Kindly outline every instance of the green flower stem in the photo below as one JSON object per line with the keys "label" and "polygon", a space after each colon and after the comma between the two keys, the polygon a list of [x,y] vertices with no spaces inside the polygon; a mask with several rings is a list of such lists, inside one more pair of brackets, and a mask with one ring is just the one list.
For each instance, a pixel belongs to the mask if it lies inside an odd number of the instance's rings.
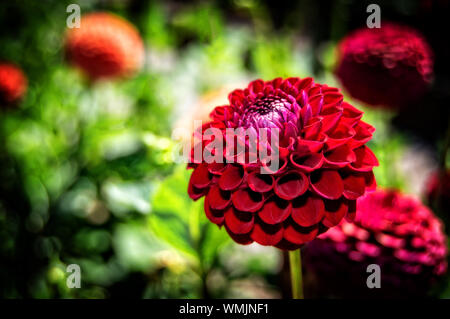
{"label": "green flower stem", "polygon": [[289,251],[289,257],[290,267],[291,279],[292,299],[304,299],[303,290],[302,268],[301,259],[301,253],[300,249],[298,249],[293,251]]}

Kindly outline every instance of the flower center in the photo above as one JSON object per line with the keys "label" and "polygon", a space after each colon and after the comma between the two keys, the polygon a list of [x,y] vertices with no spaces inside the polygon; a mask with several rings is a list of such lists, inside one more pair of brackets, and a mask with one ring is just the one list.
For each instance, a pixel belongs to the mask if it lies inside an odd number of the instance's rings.
{"label": "flower center", "polygon": [[242,119],[242,126],[246,128],[250,127],[259,128],[276,128],[274,127],[282,128],[282,123],[287,119],[287,114],[291,112],[290,109],[291,104],[286,99],[278,97],[273,96],[269,96],[255,101],[255,102],[247,107],[244,112]]}

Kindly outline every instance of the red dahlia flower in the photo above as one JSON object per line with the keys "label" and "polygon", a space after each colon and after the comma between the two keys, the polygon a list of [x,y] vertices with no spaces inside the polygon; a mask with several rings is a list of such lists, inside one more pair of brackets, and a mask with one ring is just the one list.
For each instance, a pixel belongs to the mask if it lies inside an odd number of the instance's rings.
{"label": "red dahlia flower", "polygon": [[[256,131],[262,128],[279,132],[279,143],[272,148],[279,156],[280,168],[272,172],[264,159],[253,163],[230,162],[236,158],[236,148],[218,155],[224,163],[199,161],[188,165],[194,169],[189,182],[189,196],[195,200],[203,196],[206,215],[210,221],[225,228],[233,239],[240,244],[248,244],[254,241],[260,244],[275,246],[282,249],[296,249],[331,227],[335,226],[346,216],[350,220],[355,216],[356,200],[367,190],[376,187],[372,167],[378,165],[376,157],[365,144],[371,139],[374,128],[361,120],[363,113],[344,101],[338,89],[315,83],[312,78],[277,78],[271,81],[256,80],[250,83],[246,89],[238,89],[229,94],[229,105],[216,107],[211,114],[211,121],[203,125],[197,132],[201,134],[211,128],[218,129],[226,140],[226,129],[244,128],[252,132],[257,139],[261,138]],[[249,140],[239,142],[245,145],[244,154],[246,159],[250,154]],[[212,142],[203,140],[202,150],[207,150]],[[258,150],[272,147],[263,142]]]}
{"label": "red dahlia flower", "polygon": [[421,97],[426,91],[433,73],[433,61],[431,49],[423,37],[415,30],[405,26],[387,23],[382,23],[381,28],[364,28],[355,31],[343,39],[339,45],[338,66],[336,72],[346,90],[355,98],[370,105],[394,108],[400,107]]}
{"label": "red dahlia flower", "polygon": [[67,32],[66,41],[66,50],[69,60],[88,74],[91,79],[120,77],[131,74],[141,67],[144,59],[144,48],[142,40],[138,32],[134,26],[122,18],[112,14],[106,13],[93,13],[82,16],[80,28],[72,28]]}
{"label": "red dahlia flower", "polygon": [[0,102],[3,103],[10,104],[18,101],[25,94],[27,87],[27,80],[24,74],[21,69],[9,63],[0,63]]}
{"label": "red dahlia flower", "polygon": [[[353,223],[344,222],[322,235],[315,241],[305,247],[303,255],[308,272],[312,272],[318,281],[318,286],[337,296],[346,296],[361,297],[378,294],[384,297],[418,296],[425,294],[437,277],[445,273],[447,268],[446,255],[447,255],[446,240],[441,221],[425,206],[415,199],[394,191],[384,190],[379,190],[368,194],[358,199],[357,215]],[[369,264],[376,264],[380,266],[381,274],[381,289],[369,289],[365,281],[369,275],[366,270]]]}

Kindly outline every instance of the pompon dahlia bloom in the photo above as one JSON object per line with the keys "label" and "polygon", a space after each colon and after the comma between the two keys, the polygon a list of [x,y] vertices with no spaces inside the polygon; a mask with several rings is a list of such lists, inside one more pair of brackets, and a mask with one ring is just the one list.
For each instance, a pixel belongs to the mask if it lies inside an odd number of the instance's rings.
{"label": "pompon dahlia bloom", "polygon": [[398,108],[421,97],[426,91],[433,75],[433,61],[432,52],[426,41],[418,32],[411,28],[390,23],[382,23],[381,28],[363,28],[355,31],[343,39],[338,46],[338,64],[336,72],[346,90],[355,98],[370,105],[394,108]]}
{"label": "pompon dahlia bloom", "polygon": [[[429,209],[414,198],[392,190],[379,190],[368,194],[358,199],[357,215],[353,223],[343,222],[306,246],[303,255],[307,271],[313,273],[318,281],[316,286],[322,289],[329,289],[328,293],[342,297],[346,296],[361,297],[377,295],[388,297],[424,296],[435,280],[446,272],[447,266],[446,258],[447,254],[446,239],[441,221]],[[381,289],[369,289],[365,281],[369,275],[366,268],[370,264],[376,264],[380,266],[381,272]]]}
{"label": "pompon dahlia bloom", "polygon": [[144,46],[141,38],[137,30],[132,24],[120,17],[109,13],[100,12],[82,15],[79,28],[73,28],[68,30],[66,37],[66,52],[69,60],[84,71],[91,79],[119,77],[129,75],[137,70],[142,66],[144,59]]}
{"label": "pompon dahlia bloom", "polygon": [[[346,216],[350,220],[354,218],[357,198],[363,195],[367,189],[373,189],[376,183],[372,170],[378,163],[373,153],[365,144],[371,139],[374,128],[361,120],[363,113],[344,101],[338,89],[315,83],[312,78],[277,78],[271,81],[256,80],[250,83],[247,88],[235,90],[228,95],[229,105],[216,107],[212,112],[210,121],[196,131],[203,136],[208,129],[218,129],[224,140],[228,129],[244,128],[261,142],[260,129],[267,129],[269,137],[276,130],[280,135],[277,143],[258,143],[258,153],[271,148],[279,159],[279,169],[273,170],[269,164],[273,160],[259,159],[254,163],[236,160],[240,155],[246,158],[250,155],[250,138],[238,138],[238,143],[221,153],[215,153],[220,160],[209,161],[192,159],[188,167],[194,169],[190,179],[188,193],[194,201],[205,195],[204,207],[206,215],[212,223],[225,227],[229,234],[237,243],[244,244],[257,243],[290,250],[296,249],[338,223]],[[198,143],[203,151],[208,150],[213,140],[203,138],[203,143]],[[237,145],[244,145],[243,153],[237,154]]]}
{"label": "pompon dahlia bloom", "polygon": [[11,104],[16,102],[23,97],[26,91],[27,87],[27,81],[26,77],[20,68],[12,64],[8,63],[0,63],[0,102],[2,103]]}

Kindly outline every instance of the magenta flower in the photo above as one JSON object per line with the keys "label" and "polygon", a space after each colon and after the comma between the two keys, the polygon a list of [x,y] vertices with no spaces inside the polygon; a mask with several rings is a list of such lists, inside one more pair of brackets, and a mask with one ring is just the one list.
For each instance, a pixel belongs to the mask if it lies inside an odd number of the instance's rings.
{"label": "magenta flower", "polygon": [[[353,223],[344,222],[322,235],[316,240],[305,247],[303,255],[307,269],[319,281],[315,286],[321,289],[329,289],[328,293],[341,297],[346,296],[361,297],[379,294],[384,297],[395,297],[418,296],[424,295],[437,278],[445,273],[447,269],[447,254],[446,239],[441,221],[434,215],[432,211],[415,199],[395,191],[379,190],[358,199],[357,217]],[[367,289],[366,280],[368,274],[366,269],[369,264],[379,265],[381,270],[381,289]]]}

